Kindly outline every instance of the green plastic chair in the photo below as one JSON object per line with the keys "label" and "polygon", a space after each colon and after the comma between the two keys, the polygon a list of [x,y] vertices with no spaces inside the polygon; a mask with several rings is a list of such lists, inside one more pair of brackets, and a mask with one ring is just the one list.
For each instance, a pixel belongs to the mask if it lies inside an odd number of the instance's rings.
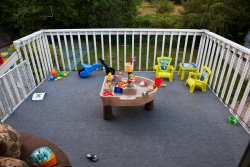
{"label": "green plastic chair", "polygon": [[189,74],[188,78],[186,82],[187,83],[185,84],[190,86],[190,93],[193,93],[195,88],[195,87],[199,87],[204,93],[206,90],[206,85],[209,77],[211,73],[211,72],[210,68],[206,66],[203,66],[202,69],[201,73],[189,72]]}
{"label": "green plastic chair", "polygon": [[169,57],[165,57],[161,56],[163,57],[158,57],[157,59],[158,65],[155,66],[156,74],[156,78],[168,78],[171,83],[173,81],[173,77],[175,68],[171,65],[170,64],[172,60],[173,59]]}

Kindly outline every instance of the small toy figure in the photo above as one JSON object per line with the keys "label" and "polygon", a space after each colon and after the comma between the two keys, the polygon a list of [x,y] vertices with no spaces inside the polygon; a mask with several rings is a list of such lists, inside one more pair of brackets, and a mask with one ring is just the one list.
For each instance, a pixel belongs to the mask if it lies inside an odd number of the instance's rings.
{"label": "small toy figure", "polygon": [[57,76],[58,75],[58,71],[55,69],[54,68],[51,72],[52,77],[53,76]]}
{"label": "small toy figure", "polygon": [[123,76],[123,72],[121,71],[120,70],[119,74],[122,78]]}
{"label": "small toy figure", "polygon": [[113,78],[113,74],[112,76],[111,71],[106,77],[107,82],[112,82]]}

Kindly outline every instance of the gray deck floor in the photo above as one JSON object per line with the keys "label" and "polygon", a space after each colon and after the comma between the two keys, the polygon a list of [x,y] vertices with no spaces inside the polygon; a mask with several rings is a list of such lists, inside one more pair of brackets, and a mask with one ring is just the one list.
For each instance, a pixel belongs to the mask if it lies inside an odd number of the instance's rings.
{"label": "gray deck floor", "polygon": [[[184,85],[184,81],[180,81],[178,76],[175,74],[174,82],[169,83],[167,87],[159,89],[157,96],[154,101],[154,111],[150,112],[144,110],[143,106],[133,107],[116,107],[112,109],[116,119],[109,121],[102,120],[102,104],[99,94],[103,80],[104,72],[98,72],[94,71],[90,77],[85,79],[79,78],[76,72],[70,74],[67,78],[64,78],[60,81],[45,81],[39,86],[35,92],[47,92],[44,101],[32,101],[30,96],[6,122],[10,124],[18,130],[28,132],[47,139],[58,145],[68,156],[71,162],[74,167],[90,166],[125,167],[131,166],[178,167],[186,167],[190,166],[195,167],[208,167],[212,166],[225,167],[233,167],[237,166],[246,147],[249,141],[249,134],[240,126],[234,126],[228,123],[227,119],[230,113],[212,92],[209,88],[205,94],[198,90],[191,94],[189,92],[189,87]],[[99,161],[95,163],[88,161],[85,157],[86,154],[91,152],[99,155]],[[135,74],[153,79],[155,74],[152,72],[135,72]]]}

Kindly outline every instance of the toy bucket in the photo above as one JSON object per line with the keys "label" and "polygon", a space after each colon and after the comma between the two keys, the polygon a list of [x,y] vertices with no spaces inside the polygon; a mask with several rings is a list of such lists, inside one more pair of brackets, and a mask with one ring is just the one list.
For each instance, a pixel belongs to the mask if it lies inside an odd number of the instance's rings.
{"label": "toy bucket", "polygon": [[161,86],[162,82],[162,78],[156,78],[154,79],[155,85],[156,86]]}

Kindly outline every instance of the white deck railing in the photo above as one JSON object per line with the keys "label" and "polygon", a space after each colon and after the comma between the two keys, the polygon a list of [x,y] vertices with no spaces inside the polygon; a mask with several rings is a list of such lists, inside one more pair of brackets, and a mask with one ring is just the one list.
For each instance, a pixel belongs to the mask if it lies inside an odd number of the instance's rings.
{"label": "white deck railing", "polygon": [[124,70],[123,65],[130,57],[135,58],[134,69],[140,71],[153,71],[157,56],[169,56],[173,58],[173,64],[177,69],[180,62],[193,62],[197,64],[200,70],[203,65],[210,66],[212,73],[208,85],[220,99],[229,109],[230,112],[235,115],[244,127],[250,132],[250,111],[249,100],[250,82],[249,78],[250,73],[249,62],[250,50],[218,35],[206,30],[174,29],[55,29],[53,30],[42,30],[29,35],[14,42],[20,61],[27,60],[31,65],[34,79],[37,85],[42,82],[53,68],[60,70],[78,70],[82,63],[90,64],[98,62],[98,58],[103,58],[108,65],[113,67],[117,70]]}

